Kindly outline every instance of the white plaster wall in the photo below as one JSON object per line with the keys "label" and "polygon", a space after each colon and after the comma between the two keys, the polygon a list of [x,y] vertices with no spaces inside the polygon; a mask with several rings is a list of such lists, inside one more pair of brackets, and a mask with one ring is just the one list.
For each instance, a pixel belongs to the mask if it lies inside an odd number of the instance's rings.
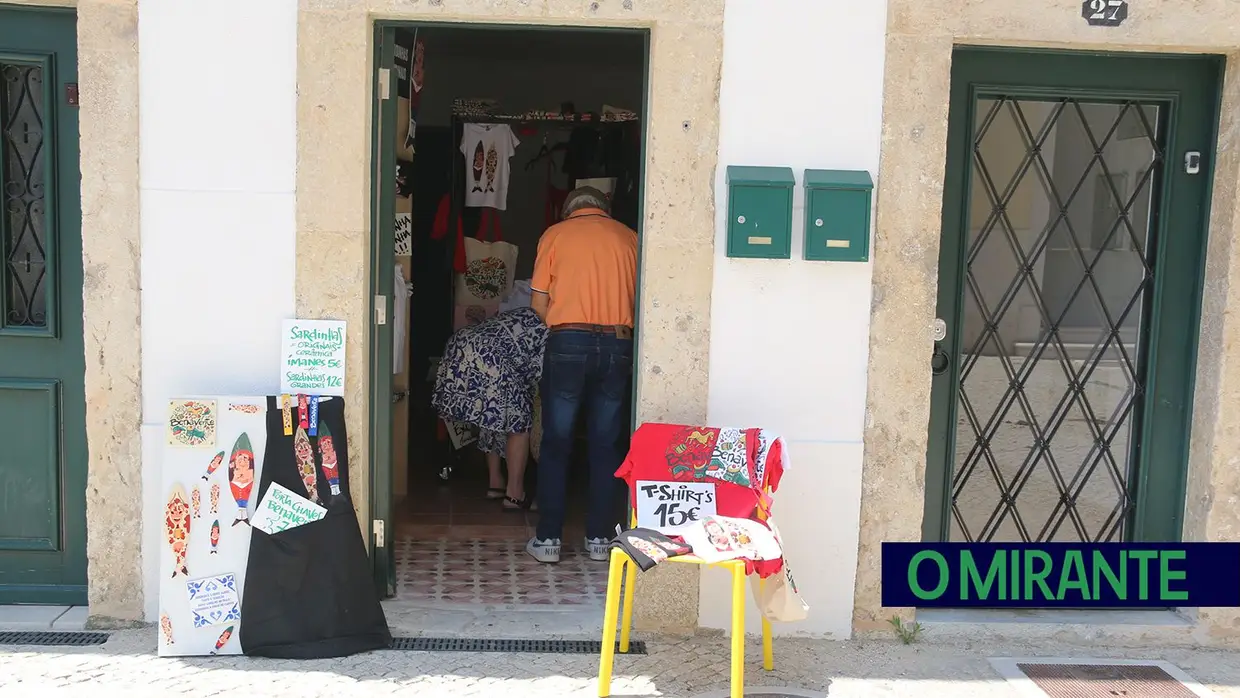
{"label": "white plaster wall", "polygon": [[158,525],[163,499],[160,489],[161,445],[167,399],[190,394],[270,394],[278,390],[279,322],[294,314],[297,0],[218,0],[192,3],[139,0],[139,26],[143,447],[143,516],[148,523],[143,542],[145,609],[148,621],[158,617]]}
{"label": "white plaster wall", "polygon": [[[804,224],[803,172],[806,168],[867,170],[876,178],[879,161],[886,3],[880,0],[726,0],[719,160],[716,175],[716,255],[712,302],[709,402],[710,425],[760,426],[778,431],[790,442],[792,467],[782,484],[774,510],[800,590],[811,608],[810,617],[800,624],[775,624],[774,632],[846,638],[850,636],[857,555],[871,281],[871,264],[801,261]],[[728,165],[790,166],[796,174],[791,260],[742,260],[726,258],[725,229],[727,208],[726,169]],[[725,573],[707,569],[701,580],[700,622],[703,627],[728,628],[730,621],[729,579]],[[751,599],[747,617],[750,632],[759,631],[759,617]]]}

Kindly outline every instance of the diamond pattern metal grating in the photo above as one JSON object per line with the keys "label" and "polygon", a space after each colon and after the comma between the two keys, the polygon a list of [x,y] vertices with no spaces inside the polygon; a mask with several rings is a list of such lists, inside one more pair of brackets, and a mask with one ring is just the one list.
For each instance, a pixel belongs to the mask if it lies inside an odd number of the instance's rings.
{"label": "diamond pattern metal grating", "polygon": [[[394,637],[390,648],[394,650],[436,652],[536,653],[551,654],[599,654],[601,650],[601,641],[566,640],[502,639],[400,637]],[[645,643],[641,641],[631,641],[629,654],[643,655],[647,653]]]}
{"label": "diamond pattern metal grating", "polygon": [[[1027,542],[1055,540],[1121,541],[1133,509],[1128,433],[1134,433],[1146,388],[1144,358],[1140,350],[1154,277],[1152,241],[1160,177],[1165,157],[1158,129],[1157,105],[1129,102],[1104,105],[1069,99],[1032,102],[1001,96],[978,100],[972,154],[973,175],[971,235],[965,252],[964,315],[981,323],[974,337],[965,336],[957,384],[960,423],[952,482],[952,519],[964,541],[989,541],[1014,537]],[[1149,148],[1149,161],[1130,186],[1107,160],[1118,141]],[[1061,162],[1051,164],[1054,134],[1067,129],[1084,138],[1084,166],[1067,176]],[[1086,352],[1067,331],[1069,312],[1080,314],[1083,303],[1092,307],[1099,335]],[[1023,346],[1002,334],[1014,325],[1018,297],[1028,314],[1030,304],[1041,328],[1037,340]],[[1012,213],[1029,192],[1048,213],[1040,230],[1017,230]],[[998,493],[989,513],[964,512],[959,503],[978,478],[991,478],[986,491]],[[1119,299],[1101,261],[1121,249],[1135,271]],[[984,142],[1002,129],[1009,149],[1014,128],[1025,151],[1018,165],[1000,163]],[[1110,511],[1084,517],[1078,503],[1084,489],[1101,487],[1096,478],[1106,478],[1115,492],[1106,498]],[[1122,372],[1121,398],[1112,405],[1094,405],[1102,364]],[[1045,362],[1059,364],[1058,397],[1033,398],[1034,375],[1046,376]],[[1035,506],[1025,506],[1021,495],[1035,472],[1053,481],[1054,492]],[[1061,296],[1051,302],[1042,279],[1052,250],[1059,268]],[[993,259],[1006,254],[1005,264],[1017,271],[996,294]],[[988,379],[984,395],[978,365],[996,359],[1003,369],[998,381]],[[1092,230],[1081,230],[1086,188],[1093,192]],[[1068,421],[1078,433],[1070,450],[1055,440]],[[1010,444],[1021,426],[1020,444],[1000,454],[996,445],[1001,439]],[[1144,196],[1147,220],[1134,222],[1133,210]],[[1099,124],[1098,114],[1116,112],[1110,123]],[[1064,268],[1077,276],[1063,283]],[[1049,112],[1043,120],[1028,117],[1039,112]]]}
{"label": "diamond pattern metal grating", "polygon": [[0,635],[0,645],[53,646],[88,646],[105,644],[110,634],[99,632],[33,631],[2,631]]}

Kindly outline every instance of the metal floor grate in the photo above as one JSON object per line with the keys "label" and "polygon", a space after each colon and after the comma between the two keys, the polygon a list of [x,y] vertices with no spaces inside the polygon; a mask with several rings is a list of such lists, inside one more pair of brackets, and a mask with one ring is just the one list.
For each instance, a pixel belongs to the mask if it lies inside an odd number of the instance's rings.
{"label": "metal floor grate", "polygon": [[1199,695],[1158,666],[1146,665],[1047,664],[1022,663],[1017,666],[1028,678],[1050,698],[1074,698],[1124,696],[1131,698],[1194,698]]}
{"label": "metal floor grate", "polygon": [[99,632],[15,631],[0,632],[0,645],[55,646],[88,646],[105,644],[110,634]]}
{"label": "metal floor grate", "polygon": [[[601,653],[601,642],[581,640],[555,640],[448,638],[410,637],[394,637],[390,648],[394,650],[437,652],[489,652],[514,653],[582,654],[595,655]],[[640,641],[631,641],[629,654],[647,654],[645,643]]]}

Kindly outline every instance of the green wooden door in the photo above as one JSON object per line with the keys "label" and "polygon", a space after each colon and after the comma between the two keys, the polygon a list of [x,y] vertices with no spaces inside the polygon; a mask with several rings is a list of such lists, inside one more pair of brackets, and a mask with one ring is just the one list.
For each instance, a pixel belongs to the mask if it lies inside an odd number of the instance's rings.
{"label": "green wooden door", "polygon": [[936,341],[923,535],[926,540],[1004,542],[1178,540],[1181,531],[1209,196],[1212,173],[1221,62],[1212,57],[1094,54],[961,48],[954,52],[937,307],[944,338]]}
{"label": "green wooden door", "polygon": [[393,377],[390,368],[393,362],[392,312],[394,295],[396,154],[392,144],[396,126],[395,27],[377,25],[375,31],[375,62],[372,161],[373,184],[371,249],[372,327],[370,335],[370,427],[372,542],[375,584],[382,598],[395,595],[395,559],[393,551],[392,424]]}
{"label": "green wooden door", "polygon": [[70,90],[76,100],[77,70],[75,16],[71,11],[1,8],[0,15],[0,358],[0,533],[0,603],[85,604],[87,587],[85,494],[87,474],[85,423],[80,186],[77,107],[65,103]]}

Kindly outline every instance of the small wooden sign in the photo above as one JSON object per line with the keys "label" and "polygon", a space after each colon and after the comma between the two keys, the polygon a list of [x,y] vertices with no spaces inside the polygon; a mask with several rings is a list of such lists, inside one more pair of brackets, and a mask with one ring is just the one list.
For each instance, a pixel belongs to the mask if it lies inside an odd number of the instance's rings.
{"label": "small wooden sign", "polygon": [[1111,27],[1117,27],[1123,24],[1128,17],[1129,11],[1129,4],[1127,0],[1083,0],[1082,5],[1082,16],[1090,26]]}

